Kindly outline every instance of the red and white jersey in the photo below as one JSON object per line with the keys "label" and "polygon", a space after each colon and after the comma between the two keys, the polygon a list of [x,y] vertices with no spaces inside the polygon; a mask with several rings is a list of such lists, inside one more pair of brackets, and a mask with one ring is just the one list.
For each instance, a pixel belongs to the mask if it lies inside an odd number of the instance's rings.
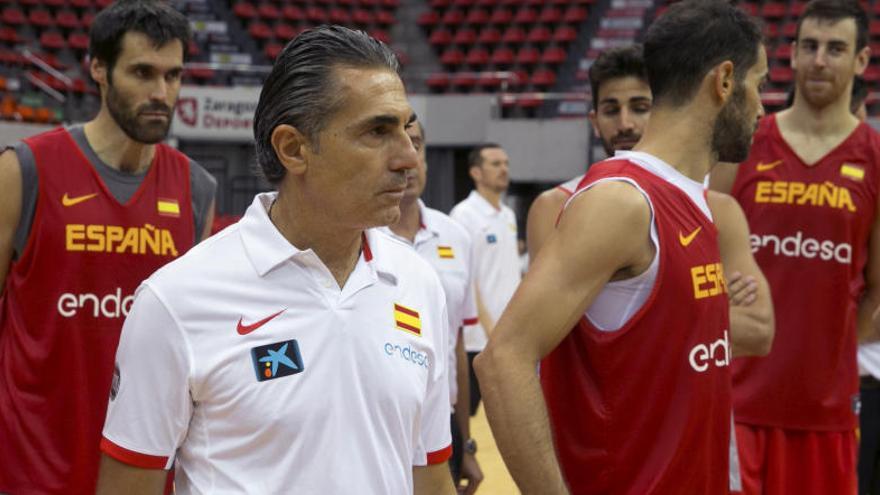
{"label": "red and white jersey", "polygon": [[25,251],[11,264],[0,305],[0,493],[35,493],[94,494],[100,455],[98,448],[113,371],[113,362],[122,322],[131,305],[136,286],[158,268],[187,251],[193,245],[194,231],[189,178],[189,158],[165,145],[157,145],[153,162],[137,193],[125,204],[120,204],[107,189],[94,168],[65,129],[57,129],[24,140],[34,155],[39,185],[36,212]]}
{"label": "red and white jersey", "polygon": [[131,465],[155,468],[176,467],[176,491],[183,494],[304,492],[327,494],[371,494],[412,493],[412,466],[444,462],[451,452],[449,422],[445,296],[436,273],[412,248],[377,232],[365,231],[363,252],[343,288],[339,288],[332,274],[312,250],[299,251],[282,236],[266,214],[276,194],[259,194],[241,221],[200,244],[185,256],[156,273],[141,286],[122,332],[117,358],[117,370],[101,446],[103,452]]}
{"label": "red and white jersey", "polygon": [[867,248],[877,203],[880,159],[880,137],[866,124],[862,124],[842,143],[811,167],[803,163],[780,134],[774,114],[761,121],[748,159],[740,165],[731,193],[740,203],[749,222],[752,251],[770,285],[776,314],[776,334],[771,352],[767,357],[737,359],[733,364],[734,409],[737,422],[781,428],[820,430],[849,430],[857,426],[858,376],[856,360],[857,339],[856,334],[857,307],[865,285],[863,274],[869,254]]}
{"label": "red and white jersey", "polygon": [[576,177],[555,187],[558,189],[570,197],[574,194],[578,186],[582,181],[585,175],[586,174],[581,175]]}
{"label": "red and white jersey", "polygon": [[614,331],[600,330],[585,316],[553,352],[542,361],[540,373],[561,466],[572,493],[667,494],[698,493],[728,493],[730,415],[730,352],[726,288],[722,274],[717,236],[700,186],[653,156],[634,152],[595,164],[584,177],[577,194],[604,180],[618,180],[635,184],[648,200],[659,238],[659,270],[649,298],[624,326]]}
{"label": "red and white jersey", "polygon": [[379,228],[382,232],[400,241],[411,245],[422,258],[429,262],[439,275],[446,297],[449,326],[449,352],[448,369],[450,396],[450,404],[455,405],[457,399],[456,346],[458,342],[459,328],[478,324],[472,276],[473,271],[470,238],[466,230],[454,220],[440,211],[426,207],[422,201],[418,200],[421,222],[421,227],[411,244],[408,240],[397,235],[387,227]]}

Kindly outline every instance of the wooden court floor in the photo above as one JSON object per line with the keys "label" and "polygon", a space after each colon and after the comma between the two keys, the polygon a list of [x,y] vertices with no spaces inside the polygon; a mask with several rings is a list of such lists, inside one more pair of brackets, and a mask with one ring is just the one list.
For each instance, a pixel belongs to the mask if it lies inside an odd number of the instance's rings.
{"label": "wooden court floor", "polygon": [[484,475],[484,480],[477,491],[477,495],[515,495],[519,493],[499,453],[486,418],[484,410],[481,404],[476,416],[472,417],[470,427],[472,437],[476,440],[478,447],[477,458]]}

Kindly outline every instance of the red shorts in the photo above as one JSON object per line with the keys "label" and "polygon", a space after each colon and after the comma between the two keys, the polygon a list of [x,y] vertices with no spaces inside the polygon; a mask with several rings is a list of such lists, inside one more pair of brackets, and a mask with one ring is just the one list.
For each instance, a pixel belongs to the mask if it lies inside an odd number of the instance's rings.
{"label": "red shorts", "polygon": [[857,441],[855,431],[827,432],[792,430],[756,426],[737,423],[735,427],[743,489],[742,495],[782,495],[787,494],[810,495],[824,495],[831,494],[848,495],[857,493]]}

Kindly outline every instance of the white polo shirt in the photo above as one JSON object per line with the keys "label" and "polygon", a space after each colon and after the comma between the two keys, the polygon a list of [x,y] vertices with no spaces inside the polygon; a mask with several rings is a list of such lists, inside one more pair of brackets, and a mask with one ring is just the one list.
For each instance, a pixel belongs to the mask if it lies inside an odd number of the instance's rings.
{"label": "white polo shirt", "polygon": [[[517,228],[515,215],[510,208],[502,204],[499,210],[493,206],[474,189],[469,196],[452,209],[450,216],[461,224],[470,234],[473,246],[476,286],[483,303],[493,321],[497,322],[516,289],[521,279],[520,264],[517,243]],[[486,334],[479,322],[477,325],[466,327],[464,333],[465,347],[468,352],[480,352],[485,346],[487,341]]]}
{"label": "white polo shirt", "polygon": [[[477,324],[477,312],[473,293],[471,241],[468,232],[454,220],[440,211],[426,207],[422,201],[418,200],[421,224],[411,245],[426,260],[432,265],[439,275],[446,297],[449,325],[449,372],[450,404],[455,405],[457,397],[456,364],[455,348],[457,344],[459,328]],[[405,243],[410,244],[409,240],[397,235],[388,227],[381,227],[381,231]]]}
{"label": "white polo shirt", "polygon": [[435,271],[409,247],[377,232],[366,231],[363,252],[343,288],[339,288],[329,270],[311,250],[299,251],[280,234],[266,213],[276,194],[259,194],[240,221],[152,275],[140,288],[122,331],[113,386],[101,447],[106,454],[131,465],[167,469],[176,461],[176,490],[184,494],[244,493],[367,494],[413,493],[412,466],[444,462],[451,452],[449,431],[445,296]]}

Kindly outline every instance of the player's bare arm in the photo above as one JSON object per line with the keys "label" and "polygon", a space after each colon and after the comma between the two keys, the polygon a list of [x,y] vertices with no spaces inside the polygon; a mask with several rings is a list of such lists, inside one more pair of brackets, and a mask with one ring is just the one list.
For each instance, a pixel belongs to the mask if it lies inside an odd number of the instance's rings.
{"label": "player's bare arm", "polygon": [[[865,270],[865,291],[858,310],[858,333],[860,342],[867,342],[880,340],[880,300],[880,250],[880,215],[876,215],[872,226],[868,248],[868,258]],[[875,322],[872,326],[872,315]],[[877,211],[880,212],[880,206]]]}
{"label": "player's bare arm", "polygon": [[739,165],[735,163],[719,162],[711,169],[709,187],[712,190],[727,194],[730,194],[737,174],[738,167]]}
{"label": "player's bare arm", "polygon": [[127,495],[163,495],[168,472],[161,469],[144,469],[123,463],[106,455],[102,454],[96,495],[117,495],[123,493]]}
{"label": "player's bare arm", "polygon": [[[740,289],[752,283],[756,286],[756,290],[744,300],[731,303],[730,312],[730,328],[733,352],[734,356],[763,356],[770,352],[775,331],[774,313],[769,285],[752,255],[747,221],[741,208],[733,197],[710,190],[707,195],[707,201],[719,231],[719,247],[725,274],[728,279],[729,291],[735,295],[748,292],[748,288]],[[729,288],[735,284],[734,290]]]}
{"label": "player's bare arm", "polygon": [[0,154],[0,188],[3,192],[0,196],[0,295],[3,291],[5,286],[5,279],[11,263],[14,249],[14,239],[21,213],[22,189],[22,181],[20,165],[16,153],[10,149]]}
{"label": "player's bare arm", "polygon": [[649,240],[650,212],[646,199],[634,188],[623,182],[608,182],[597,185],[575,197],[563,215],[557,228],[549,237],[498,323],[485,350],[475,359],[475,367],[480,381],[489,421],[504,461],[522,493],[547,495],[567,493],[553,446],[545,401],[535,370],[538,362],[559,344],[607,283],[614,278],[626,278],[641,272],[648,267],[655,252]]}
{"label": "player's bare arm", "polygon": [[445,462],[426,466],[413,466],[414,495],[455,495],[456,491],[453,485],[448,466]]}
{"label": "player's bare arm", "polygon": [[557,219],[561,210],[569,196],[557,188],[554,188],[543,192],[534,200],[529,210],[527,218],[527,247],[531,257],[535,257],[551,232],[555,229]]}

